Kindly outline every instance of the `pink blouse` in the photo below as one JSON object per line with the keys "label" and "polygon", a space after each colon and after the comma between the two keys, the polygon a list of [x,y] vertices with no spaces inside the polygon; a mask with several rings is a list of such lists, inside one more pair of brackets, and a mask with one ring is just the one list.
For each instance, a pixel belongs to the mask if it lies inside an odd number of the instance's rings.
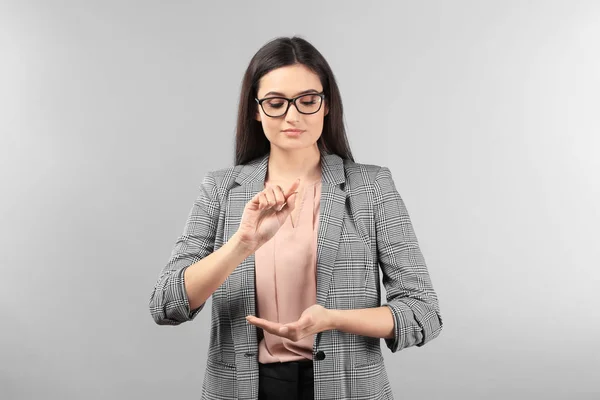
{"label": "pink blouse", "polygon": [[[321,179],[315,182],[304,184],[304,189],[296,195],[296,208],[275,235],[255,252],[257,311],[257,317],[284,324],[297,321],[305,309],[316,303],[316,256],[321,188]],[[282,362],[308,359],[312,360],[314,334],[295,342],[264,331],[264,338],[260,341],[258,362],[263,363]],[[265,187],[274,185],[279,182],[265,181]],[[291,221],[291,216],[295,216],[296,220]]]}

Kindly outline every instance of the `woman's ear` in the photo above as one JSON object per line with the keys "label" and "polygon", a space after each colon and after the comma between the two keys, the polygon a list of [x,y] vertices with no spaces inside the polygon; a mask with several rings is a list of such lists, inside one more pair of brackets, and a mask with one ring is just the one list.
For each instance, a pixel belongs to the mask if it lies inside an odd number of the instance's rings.
{"label": "woman's ear", "polygon": [[261,119],[260,108],[258,107],[257,106],[255,116],[255,120],[259,121],[260,123]]}

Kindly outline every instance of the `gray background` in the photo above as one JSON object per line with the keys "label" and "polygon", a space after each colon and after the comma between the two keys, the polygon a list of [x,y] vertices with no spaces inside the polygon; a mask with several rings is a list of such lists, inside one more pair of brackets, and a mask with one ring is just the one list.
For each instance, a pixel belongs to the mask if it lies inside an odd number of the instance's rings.
{"label": "gray background", "polygon": [[423,348],[411,348],[393,355],[384,347],[386,363],[396,398],[443,399],[599,399],[600,344],[599,251],[600,157],[600,1],[539,1],[367,2],[247,2],[13,1],[0,4],[0,176],[1,182],[0,399],[199,398],[208,344],[210,306],[193,322],[174,327],[155,326],[147,308],[150,292],[183,226],[205,171],[232,165],[233,133],[241,77],[253,53],[275,36],[301,34],[326,56],[338,79],[344,101],[349,138],[357,161],[388,166],[408,207],[440,301],[445,328],[440,337]]}

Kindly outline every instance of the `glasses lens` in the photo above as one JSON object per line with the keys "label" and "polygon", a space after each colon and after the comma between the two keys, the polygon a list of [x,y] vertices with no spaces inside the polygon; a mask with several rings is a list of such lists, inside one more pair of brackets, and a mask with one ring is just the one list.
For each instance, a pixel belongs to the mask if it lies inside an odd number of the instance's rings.
{"label": "glasses lens", "polygon": [[309,114],[314,113],[318,111],[320,107],[322,98],[318,95],[310,94],[301,97],[297,99],[296,103],[298,110],[302,113]]}
{"label": "glasses lens", "polygon": [[266,100],[262,102],[262,106],[264,111],[267,115],[275,117],[276,116],[280,116],[284,114],[287,108],[287,100],[279,98],[272,98]]}

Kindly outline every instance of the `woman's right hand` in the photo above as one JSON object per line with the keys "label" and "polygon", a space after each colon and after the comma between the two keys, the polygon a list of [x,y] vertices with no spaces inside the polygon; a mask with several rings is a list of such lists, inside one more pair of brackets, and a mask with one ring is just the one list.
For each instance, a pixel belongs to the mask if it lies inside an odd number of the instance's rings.
{"label": "woman's right hand", "polygon": [[300,179],[298,179],[285,191],[278,185],[272,187],[268,187],[254,196],[246,205],[243,212],[240,225],[236,234],[243,245],[254,251],[271,239],[284,223],[295,207],[297,189],[300,183]]}

